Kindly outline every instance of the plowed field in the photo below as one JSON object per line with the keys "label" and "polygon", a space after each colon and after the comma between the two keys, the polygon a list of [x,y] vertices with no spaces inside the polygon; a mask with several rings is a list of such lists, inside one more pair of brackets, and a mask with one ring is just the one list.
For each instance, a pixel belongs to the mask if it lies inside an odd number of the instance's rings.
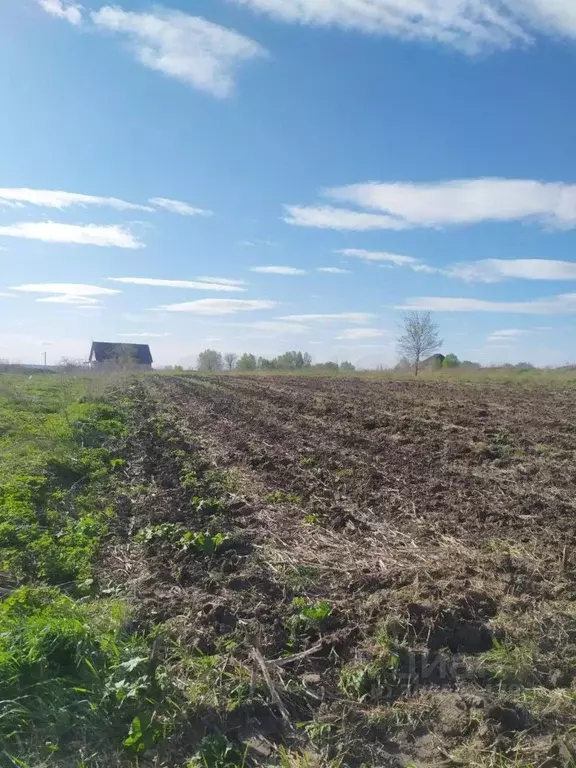
{"label": "plowed field", "polygon": [[[155,376],[130,385],[136,420],[126,448],[126,488],[118,503],[118,544],[111,546],[103,567],[134,596],[142,626],[162,624],[176,634],[181,651],[182,677],[195,702],[195,716],[175,730],[161,759],[173,765],[204,735],[222,734],[250,765],[505,766],[567,766],[575,764],[576,558],[576,389],[537,385],[447,382],[397,382],[348,378]],[[228,544],[203,553],[164,542],[157,527],[165,524],[227,537]],[[130,538],[145,528],[151,531],[144,549]],[[209,762],[205,765],[241,765],[237,762]]]}

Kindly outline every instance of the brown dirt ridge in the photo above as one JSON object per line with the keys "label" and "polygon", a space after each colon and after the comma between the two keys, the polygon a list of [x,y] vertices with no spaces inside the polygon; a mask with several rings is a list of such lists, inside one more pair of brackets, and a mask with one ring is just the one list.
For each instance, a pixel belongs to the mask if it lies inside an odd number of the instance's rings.
{"label": "brown dirt ridge", "polygon": [[[159,626],[158,659],[178,671],[183,716],[155,758],[154,765],[389,766],[576,766],[576,426],[576,388],[515,383],[430,381],[417,382],[348,378],[155,375],[134,380],[129,387],[133,424],[125,450],[126,470],[117,505],[117,529],[101,569],[129,595],[136,608],[133,620],[145,630]],[[204,743],[203,762],[187,762]],[[222,743],[227,757],[213,756]]]}

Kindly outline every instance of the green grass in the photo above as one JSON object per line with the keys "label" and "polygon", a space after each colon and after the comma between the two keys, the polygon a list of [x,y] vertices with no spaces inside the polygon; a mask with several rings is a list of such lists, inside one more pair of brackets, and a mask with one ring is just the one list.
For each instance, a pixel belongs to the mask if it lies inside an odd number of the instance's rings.
{"label": "green grass", "polygon": [[124,429],[124,416],[119,408],[103,402],[87,402],[88,394],[80,381],[62,378],[18,383],[11,376],[8,384],[0,379],[0,424],[4,426],[0,443],[0,569],[18,583],[39,583],[83,591],[92,576],[92,562],[112,514],[100,491],[121,461],[110,452],[111,441],[120,437]]}
{"label": "green grass", "polygon": [[[105,742],[110,740],[120,748],[129,737],[134,719],[151,715],[157,682],[150,670],[150,650],[145,638],[130,634],[126,629],[129,610],[122,601],[98,600],[85,602],[72,599],[54,588],[20,587],[0,604],[0,678],[3,696],[0,705],[0,721],[2,725],[2,745],[8,755],[21,756],[30,753],[37,759],[59,752],[92,747],[106,751]],[[141,739],[161,734],[162,726],[159,717],[155,726],[148,724],[149,734],[142,733]],[[142,740],[124,745],[137,749]]]}
{"label": "green grass", "polygon": [[539,680],[537,670],[537,655],[535,647],[531,644],[515,645],[494,640],[493,648],[482,655],[481,659],[484,667],[492,679],[505,687],[519,685],[528,687],[538,684]]}
{"label": "green grass", "polygon": [[117,752],[136,753],[164,735],[167,727],[162,715],[162,688],[151,660],[151,640],[129,628],[129,608],[123,601],[100,598],[94,568],[114,513],[109,500],[114,475],[125,463],[115,452],[125,430],[126,414],[124,406],[107,392],[102,380],[59,376],[31,379],[2,375],[0,379],[0,581],[5,598],[0,602],[0,753],[10,766],[71,765],[69,754],[75,754],[74,764],[81,764],[84,754],[98,753],[104,761]]}

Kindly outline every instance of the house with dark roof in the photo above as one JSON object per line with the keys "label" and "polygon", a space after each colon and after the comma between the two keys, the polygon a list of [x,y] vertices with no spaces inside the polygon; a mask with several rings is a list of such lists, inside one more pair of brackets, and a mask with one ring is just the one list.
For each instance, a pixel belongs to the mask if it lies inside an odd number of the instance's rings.
{"label": "house with dark roof", "polygon": [[141,370],[145,369],[150,370],[152,366],[153,360],[149,346],[145,344],[134,344],[103,342],[93,342],[90,353],[89,360],[90,365],[94,368],[102,369],[133,368]]}
{"label": "house with dark roof", "polygon": [[420,368],[422,369],[435,370],[441,368],[443,364],[445,359],[444,355],[440,353],[437,353],[420,362]]}

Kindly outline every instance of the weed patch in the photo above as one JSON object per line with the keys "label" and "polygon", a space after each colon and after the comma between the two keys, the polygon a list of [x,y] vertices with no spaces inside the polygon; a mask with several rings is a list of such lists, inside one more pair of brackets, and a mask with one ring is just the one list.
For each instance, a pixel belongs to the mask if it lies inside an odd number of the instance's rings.
{"label": "weed patch", "polygon": [[292,493],[285,493],[278,490],[272,493],[271,493],[264,496],[264,502],[271,504],[295,504],[297,505],[301,503],[301,498],[299,495]]}
{"label": "weed patch", "polygon": [[219,533],[211,534],[207,532],[194,532],[186,530],[181,524],[164,523],[156,525],[148,526],[137,533],[135,537],[136,542],[146,544],[163,543],[184,551],[192,551],[201,555],[214,555],[229,549],[233,544],[234,538],[227,534]]}

